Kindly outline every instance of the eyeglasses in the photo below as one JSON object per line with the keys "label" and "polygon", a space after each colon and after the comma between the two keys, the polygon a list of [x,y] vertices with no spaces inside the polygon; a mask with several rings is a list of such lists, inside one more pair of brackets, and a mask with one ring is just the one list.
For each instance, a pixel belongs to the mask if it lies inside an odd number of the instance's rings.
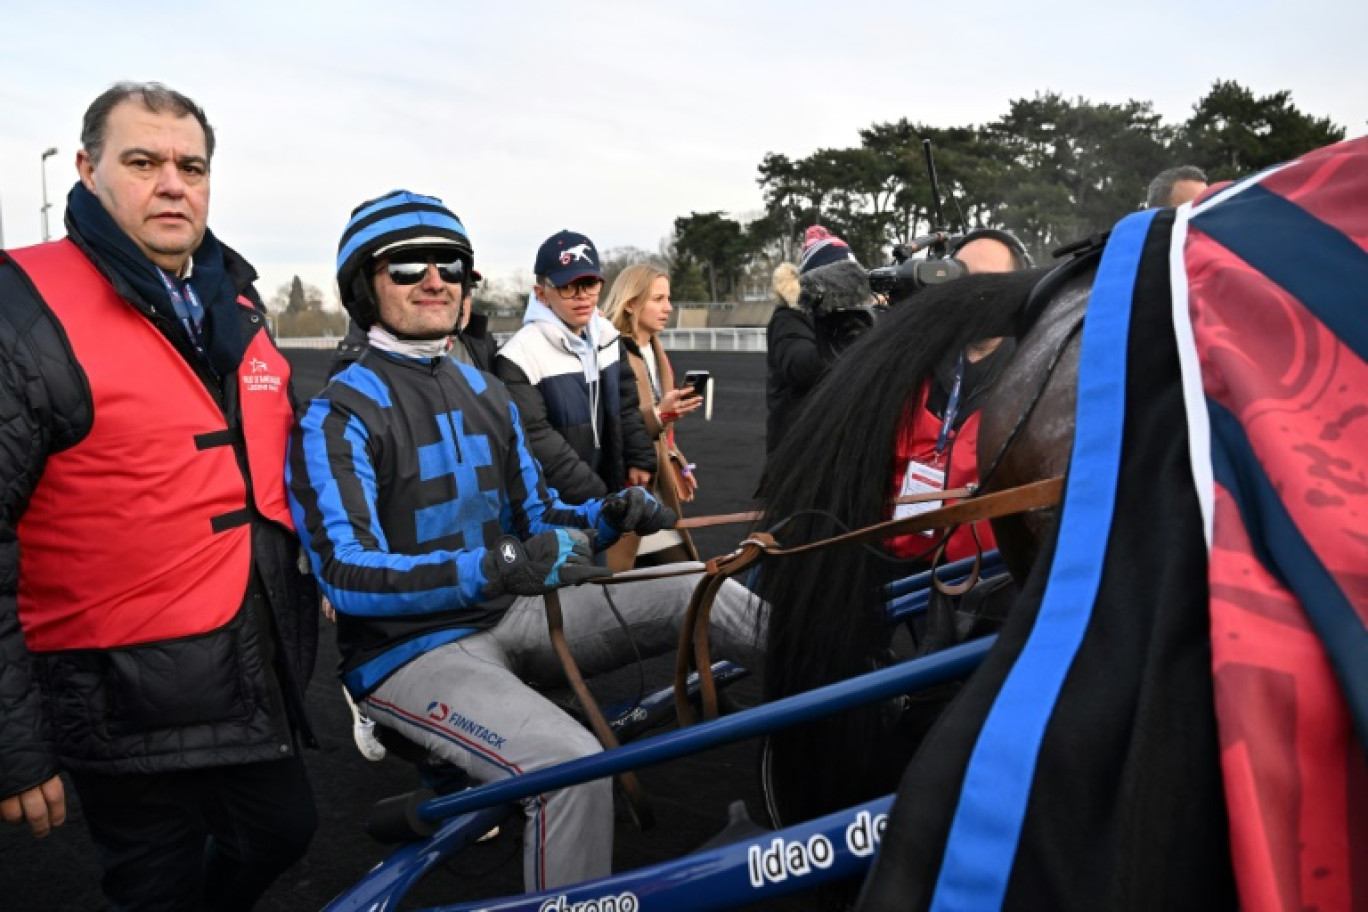
{"label": "eyeglasses", "polygon": [[384,268],[392,282],[397,285],[405,286],[417,284],[422,281],[430,265],[436,267],[440,279],[447,284],[459,284],[465,280],[466,268],[464,261],[458,259],[448,263],[440,263],[429,260],[409,262],[390,262]]}
{"label": "eyeglasses", "polygon": [[599,294],[604,283],[602,279],[582,279],[563,286],[553,286],[548,284],[544,286],[553,290],[563,299],[572,299],[580,297],[593,297]]}

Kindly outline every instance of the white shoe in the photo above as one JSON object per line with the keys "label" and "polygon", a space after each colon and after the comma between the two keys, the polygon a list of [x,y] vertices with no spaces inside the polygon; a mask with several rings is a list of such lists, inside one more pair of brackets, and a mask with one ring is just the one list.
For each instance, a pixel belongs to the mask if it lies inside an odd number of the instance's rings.
{"label": "white shoe", "polygon": [[344,686],[343,692],[346,702],[353,719],[353,739],[362,756],[369,761],[377,762],[385,758],[387,754],[387,749],[378,739],[375,734],[375,722],[365,715],[363,711],[355,704]]}

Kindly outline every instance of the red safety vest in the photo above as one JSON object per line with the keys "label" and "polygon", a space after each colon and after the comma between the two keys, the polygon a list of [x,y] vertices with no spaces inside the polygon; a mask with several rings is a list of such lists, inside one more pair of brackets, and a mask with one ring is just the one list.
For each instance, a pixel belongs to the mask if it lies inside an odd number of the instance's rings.
{"label": "red safety vest", "polygon": [[[122,298],[73,242],[65,240],[6,253],[27,275],[60,324],[88,384],[94,417],[88,434],[73,447],[50,454],[17,530],[21,549],[18,606],[28,646],[33,651],[115,647],[206,633],[227,623],[239,609],[246,591],[252,557],[247,482],[234,454],[233,433],[221,409],[194,370],[148,319]],[[267,518],[293,529],[284,482],[286,451],[293,417],[288,395],[289,365],[264,331],[254,331],[237,374],[241,422],[256,509]]]}
{"label": "red safety vest", "polygon": [[[925,383],[905,413],[899,431],[894,456],[895,463],[893,488],[890,499],[899,495],[910,459],[932,465],[937,459],[935,448],[942,421],[925,408],[929,385]],[[948,489],[958,488],[978,481],[977,448],[979,413],[975,412],[966,419],[957,431],[952,431],[949,442],[939,461],[946,474],[944,487]],[[894,555],[905,558],[926,552],[934,537],[913,533],[889,538],[884,544]],[[950,537],[946,550],[946,561],[952,561],[975,555],[977,551],[970,526],[961,526]],[[984,553],[997,547],[989,524],[981,521],[977,526],[978,539]],[[891,505],[886,514],[891,518],[893,509]]]}

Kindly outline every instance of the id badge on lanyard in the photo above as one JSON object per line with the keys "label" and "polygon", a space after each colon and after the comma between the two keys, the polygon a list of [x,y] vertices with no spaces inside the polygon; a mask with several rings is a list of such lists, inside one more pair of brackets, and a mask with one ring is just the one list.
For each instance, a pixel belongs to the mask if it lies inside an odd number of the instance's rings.
{"label": "id badge on lanyard", "polygon": [[[899,496],[927,494],[945,490],[946,474],[946,451],[954,421],[958,411],[964,372],[964,359],[962,351],[957,362],[955,378],[947,403],[941,426],[933,452],[908,461]],[[940,499],[904,504],[895,504],[892,519],[902,519],[939,509],[944,501]],[[935,535],[934,530],[925,530],[921,534],[927,536]]]}
{"label": "id badge on lanyard", "polygon": [[[943,468],[939,468],[929,461],[913,459],[908,461],[905,475],[898,496],[933,493],[945,490],[946,473]],[[895,505],[892,518],[896,520],[914,516],[937,509],[942,505],[943,501],[938,499],[912,503]],[[934,530],[925,530],[921,534],[929,536],[934,534]]]}

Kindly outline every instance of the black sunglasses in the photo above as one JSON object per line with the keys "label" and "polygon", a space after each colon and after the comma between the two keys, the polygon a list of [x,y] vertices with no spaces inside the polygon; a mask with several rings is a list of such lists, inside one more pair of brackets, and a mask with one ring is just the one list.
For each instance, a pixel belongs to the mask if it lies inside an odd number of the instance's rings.
{"label": "black sunglasses", "polygon": [[442,281],[449,284],[458,284],[464,282],[466,275],[466,267],[463,260],[457,259],[445,264],[425,259],[420,261],[400,262],[391,262],[386,265],[385,269],[390,279],[394,284],[404,286],[417,284],[422,281],[427,272],[429,265],[435,266]]}

